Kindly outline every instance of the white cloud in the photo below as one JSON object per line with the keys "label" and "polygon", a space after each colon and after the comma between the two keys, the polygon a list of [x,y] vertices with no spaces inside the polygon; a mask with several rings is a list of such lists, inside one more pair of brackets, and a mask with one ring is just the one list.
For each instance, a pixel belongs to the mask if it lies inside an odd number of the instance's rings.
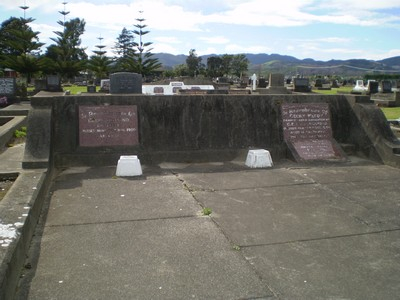
{"label": "white cloud", "polygon": [[229,39],[226,38],[222,36],[213,36],[215,37],[209,36],[211,37],[199,37],[199,40],[206,42],[204,43],[215,44],[225,44],[229,43]]}
{"label": "white cloud", "polygon": [[153,40],[157,42],[163,43],[174,44],[179,44],[182,42],[175,37],[173,36],[157,36],[159,37],[154,37]]}

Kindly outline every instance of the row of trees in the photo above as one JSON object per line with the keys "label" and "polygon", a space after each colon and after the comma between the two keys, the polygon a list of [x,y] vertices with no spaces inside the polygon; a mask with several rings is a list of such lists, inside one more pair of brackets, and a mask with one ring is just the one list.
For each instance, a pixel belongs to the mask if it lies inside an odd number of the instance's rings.
{"label": "row of trees", "polygon": [[65,82],[83,73],[97,79],[106,78],[110,72],[116,72],[123,71],[139,73],[145,77],[159,72],[161,65],[151,52],[151,42],[143,42],[143,36],[150,32],[144,29],[148,26],[143,23],[145,19],[137,18],[138,24],[134,25],[135,29],[130,31],[124,28],[118,38],[113,49],[116,55],[112,57],[107,56],[103,45],[97,45],[93,55],[88,57],[86,49],[81,46],[81,37],[85,30],[86,22],[82,19],[77,18],[66,21],[65,17],[69,12],[64,11],[59,12],[65,19],[57,22],[63,29],[54,32],[55,37],[50,39],[55,42],[47,47],[43,55],[40,50],[44,44],[39,42],[38,33],[32,30],[30,23],[35,21],[31,18],[19,18],[11,17],[0,25],[0,69],[9,68],[25,76],[29,84],[33,76],[44,74],[59,74]]}
{"label": "row of trees", "polygon": [[197,55],[195,49],[191,49],[189,52],[189,55],[186,60],[186,65],[179,65],[172,71],[178,76],[189,76],[193,77],[198,75],[202,75],[207,77],[214,78],[226,76],[234,76],[240,78],[242,77],[243,73],[247,71],[249,62],[245,55],[241,54],[235,55],[225,54],[221,56],[212,56],[207,59],[207,65],[202,64],[202,58]]}
{"label": "row of trees", "polygon": [[124,71],[142,74],[145,78],[150,76],[161,75],[165,77],[188,76],[194,77],[199,75],[213,78],[225,76],[233,76],[240,77],[248,68],[248,61],[244,54],[236,55],[228,55],[208,57],[206,65],[202,62],[202,58],[197,55],[195,49],[190,50],[185,64],[179,65],[171,70],[162,70],[162,65],[153,55],[151,46],[152,42],[144,42],[144,36],[149,33],[144,22],[144,18],[136,18],[137,23],[133,30],[123,29],[117,39],[113,48],[114,56],[108,56],[105,46],[101,44],[102,38],[98,38],[99,43],[91,56],[87,55],[86,50],[81,45],[81,37],[85,31],[86,21],[78,18],[66,20],[68,13],[65,9],[59,13],[64,17],[58,23],[62,29],[54,32],[55,37],[50,39],[55,43],[48,46],[43,54],[41,50],[44,44],[39,42],[38,33],[32,30],[30,24],[34,19],[25,17],[25,9],[29,8],[24,6],[24,18],[11,17],[0,25],[0,69],[9,68],[25,76],[29,83],[34,76],[40,76],[44,74],[59,74],[64,81],[71,81],[74,77],[84,73],[90,78],[96,79],[107,78],[110,73]]}

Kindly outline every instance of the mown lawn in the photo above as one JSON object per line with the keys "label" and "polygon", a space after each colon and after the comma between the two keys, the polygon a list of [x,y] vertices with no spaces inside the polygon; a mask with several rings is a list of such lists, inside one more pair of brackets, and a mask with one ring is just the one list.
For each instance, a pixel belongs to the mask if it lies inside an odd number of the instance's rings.
{"label": "mown lawn", "polygon": [[[79,93],[82,93],[87,92],[87,87],[85,86],[81,86],[74,85],[70,86],[64,86],[63,89],[65,91],[69,90],[71,94],[71,95],[75,95]],[[99,91],[100,87],[98,86],[96,86],[96,91]]]}
{"label": "mown lawn", "polygon": [[381,108],[387,119],[399,119],[400,117],[400,107],[383,107]]}
{"label": "mown lawn", "polygon": [[352,86],[343,86],[345,87],[333,88],[330,90],[319,90],[314,88],[312,91],[315,93],[323,94],[328,95],[335,95],[338,93],[350,93],[353,88]]}

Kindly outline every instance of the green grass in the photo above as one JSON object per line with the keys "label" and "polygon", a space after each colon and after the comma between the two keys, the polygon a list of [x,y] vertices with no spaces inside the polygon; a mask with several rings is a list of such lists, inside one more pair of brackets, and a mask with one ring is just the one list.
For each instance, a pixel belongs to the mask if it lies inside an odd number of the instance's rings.
{"label": "green grass", "polygon": [[330,90],[319,90],[315,88],[312,91],[316,93],[327,95],[335,95],[339,92],[340,93],[350,93],[353,88],[352,86],[346,86],[344,87],[337,88],[333,88]]}
{"label": "green grass", "polygon": [[202,214],[206,216],[211,215],[212,211],[212,209],[207,207],[205,207],[204,209],[203,207]]}
{"label": "green grass", "polygon": [[400,107],[381,107],[381,108],[387,119],[399,119],[400,117]]}
{"label": "green grass", "polygon": [[[82,93],[87,92],[87,87],[85,86],[81,86],[73,85],[71,86],[67,86],[63,87],[64,92],[65,91],[69,90],[71,94],[71,95],[75,95],[79,93]],[[96,88],[96,90],[97,92],[100,88],[98,85]]]}

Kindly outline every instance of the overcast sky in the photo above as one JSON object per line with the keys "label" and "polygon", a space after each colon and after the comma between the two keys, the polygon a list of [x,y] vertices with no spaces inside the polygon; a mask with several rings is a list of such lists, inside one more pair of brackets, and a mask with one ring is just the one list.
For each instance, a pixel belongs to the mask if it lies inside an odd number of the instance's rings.
{"label": "overcast sky", "polygon": [[134,29],[133,25],[138,23],[135,19],[143,17],[150,33],[145,36],[145,42],[153,42],[153,53],[163,52],[188,55],[190,49],[195,49],[198,55],[217,54],[260,53],[290,55],[300,59],[309,58],[326,61],[332,59],[349,59],[356,58],[377,60],[400,55],[400,0],[233,0],[68,0],[0,0],[0,21],[2,22],[12,16],[23,17],[23,10],[18,6],[29,6],[25,16],[36,19],[31,25],[34,30],[40,32],[40,41],[50,45],[50,37],[55,37],[53,31],[62,30],[56,22],[64,17],[58,12],[65,10],[62,2],[66,2],[67,19],[78,17],[86,21],[86,30],[82,37],[82,46],[86,47],[89,56],[99,42],[98,37],[103,37],[102,44],[107,46],[108,54],[112,55],[112,47],[123,28]]}

